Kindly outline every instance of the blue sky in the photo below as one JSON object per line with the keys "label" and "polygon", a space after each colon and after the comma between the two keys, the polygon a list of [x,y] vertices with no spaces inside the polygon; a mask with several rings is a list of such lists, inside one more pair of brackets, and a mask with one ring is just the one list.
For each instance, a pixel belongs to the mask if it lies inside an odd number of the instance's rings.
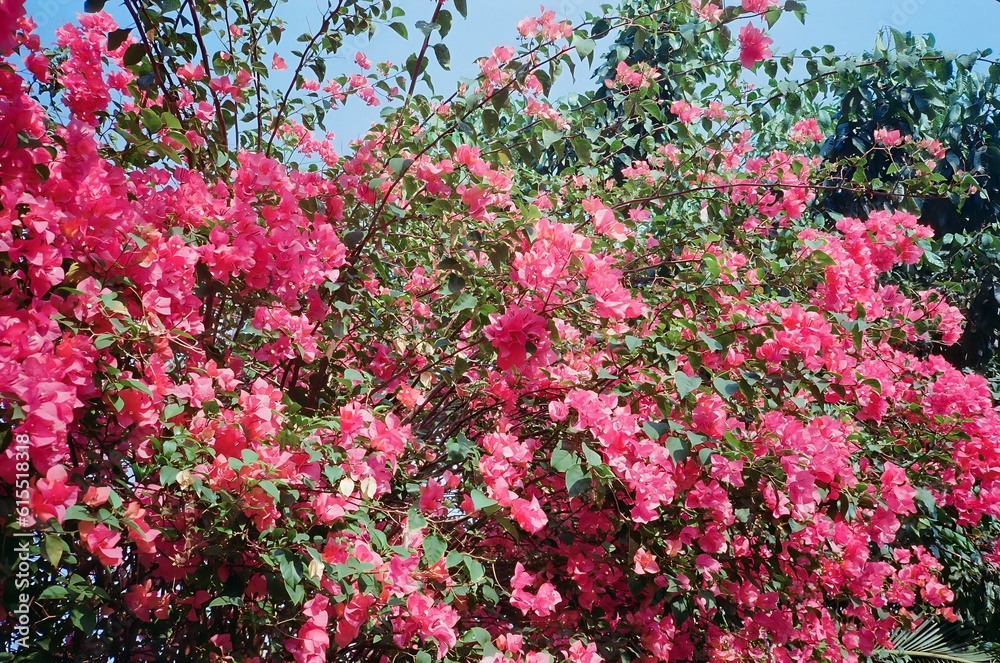
{"label": "blue sky", "polygon": [[[904,31],[935,34],[940,48],[964,52],[985,47],[1000,51],[1000,3],[995,0],[807,0],[808,12],[806,23],[802,25],[791,15],[785,16],[772,31],[776,51],[798,50],[814,45],[831,44],[840,52],[863,50],[873,45],[877,31],[887,24]],[[517,36],[514,25],[522,17],[539,14],[539,0],[468,0],[469,16],[465,21],[455,11],[455,24],[446,41],[451,51],[452,72],[444,72],[432,64],[432,72],[438,92],[451,89],[457,78],[475,75],[474,60],[499,44],[513,44]],[[380,46],[363,48],[373,61],[389,59],[400,63],[419,46],[420,32],[412,26],[418,20],[429,20],[435,0],[399,0],[397,4],[407,12],[403,20],[409,27],[410,43],[406,43],[386,27],[384,37],[376,36]],[[26,10],[37,20],[42,38],[48,40],[58,26],[73,20],[84,4],[83,0],[26,0]],[[333,123],[339,149],[343,152],[348,140],[362,133],[377,116],[377,111],[355,104],[338,112]],[[305,30],[310,16],[317,16],[318,0],[289,0],[282,12],[292,22],[288,31],[295,35]],[[587,10],[597,12],[602,0],[550,0],[545,6],[577,22]],[[331,70],[355,71],[353,60],[354,50],[344,49],[341,63],[329,62]],[[130,24],[119,0],[108,0],[106,8],[124,27]]]}
{"label": "blue sky", "polygon": [[799,49],[822,43],[835,45],[839,51],[855,51],[871,47],[880,27],[888,25],[905,32],[933,33],[940,48],[962,52],[986,48],[1000,50],[1000,2],[991,0],[807,0],[808,14],[806,24],[801,26],[797,20],[785,18],[775,28],[772,35],[780,49]]}

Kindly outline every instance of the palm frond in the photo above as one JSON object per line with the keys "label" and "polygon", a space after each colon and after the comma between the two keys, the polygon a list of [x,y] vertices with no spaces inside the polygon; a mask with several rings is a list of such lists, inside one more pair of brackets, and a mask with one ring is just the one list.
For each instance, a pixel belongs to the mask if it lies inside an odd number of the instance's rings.
{"label": "palm frond", "polygon": [[898,629],[893,635],[892,640],[894,647],[875,650],[872,656],[877,659],[916,663],[995,663],[996,659],[988,653],[956,643],[938,623],[928,620],[923,622],[914,630]]}

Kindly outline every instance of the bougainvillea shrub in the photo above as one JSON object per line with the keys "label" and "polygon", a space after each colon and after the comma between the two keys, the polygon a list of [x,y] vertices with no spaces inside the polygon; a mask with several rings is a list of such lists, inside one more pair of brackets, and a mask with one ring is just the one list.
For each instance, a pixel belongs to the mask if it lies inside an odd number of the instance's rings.
{"label": "bougainvillea shrub", "polygon": [[[422,91],[438,65],[448,65],[447,33],[460,29],[466,2],[430,3],[414,26],[388,3],[341,2],[325,12],[319,31],[289,47],[281,19],[289,4],[125,1],[136,30],[97,10],[56,31],[56,45],[44,49],[19,4],[0,9],[0,412],[4,536],[3,630],[17,661],[575,661],[857,661],[890,644],[893,631],[927,619],[956,621],[942,560],[919,537],[942,523],[968,534],[991,561],[995,542],[977,534],[1000,513],[1000,420],[984,379],[955,369],[930,349],[958,341],[963,315],[939,293],[890,286],[888,274],[920,263],[930,232],[903,208],[819,223],[808,206],[830,174],[817,155],[818,125],[803,116],[779,139],[756,140],[752,117],[776,90],[755,90],[743,75],[773,57],[768,29],[783,11],[769,0],[725,8],[713,2],[627,3],[573,26],[549,10],[519,22],[509,42],[478,60],[479,76],[438,97]],[[557,103],[547,93],[559,73],[586,72],[601,39],[627,27],[651,43],[686,53],[667,69],[620,65],[599,104],[580,97]],[[636,137],[594,120],[609,103],[619,116],[673,129],[670,142],[645,132],[646,154],[612,177],[612,160]],[[409,29],[424,34],[419,52],[402,65],[371,64],[358,45]],[[381,122],[340,155],[325,132],[360,105],[385,105]],[[929,148],[889,135],[876,150]],[[676,100],[659,104],[652,83],[668,81]],[[337,53],[346,70],[327,75],[326,58]],[[554,150],[564,167],[537,167]]]}

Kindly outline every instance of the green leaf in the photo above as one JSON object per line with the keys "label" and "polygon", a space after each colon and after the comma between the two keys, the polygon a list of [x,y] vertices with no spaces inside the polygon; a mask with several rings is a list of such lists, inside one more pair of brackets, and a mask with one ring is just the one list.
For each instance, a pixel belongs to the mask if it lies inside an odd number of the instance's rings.
{"label": "green leaf", "polygon": [[175,468],[165,466],[160,469],[159,476],[159,484],[162,486],[167,486],[175,481],[179,471]]}
{"label": "green leaf", "polygon": [[584,456],[589,466],[594,467],[600,466],[604,464],[603,458],[596,452],[584,443],[581,446]]}
{"label": "green leaf", "polygon": [[451,29],[453,21],[453,17],[450,11],[443,9],[439,11],[436,21],[440,26],[440,34],[442,39],[447,36]]}
{"label": "green leaf", "polygon": [[121,28],[108,33],[107,42],[107,47],[109,51],[117,50],[124,42],[127,38],[132,28]]}
{"label": "green leaf", "polygon": [[457,551],[452,551],[447,554],[445,564],[446,568],[450,569],[456,566],[464,560],[465,556],[464,554]]}
{"label": "green leaf", "polygon": [[467,0],[454,0],[454,5],[456,9],[460,14],[463,18],[467,18]]}
{"label": "green leaf", "polygon": [[474,309],[478,303],[478,299],[470,293],[465,292],[460,294],[450,310],[451,313],[456,313],[468,309]]}
{"label": "green leaf", "polygon": [[106,0],[85,0],[84,5],[84,11],[88,13],[96,13],[102,11],[106,3]]}
{"label": "green leaf", "polygon": [[58,567],[60,560],[65,548],[65,545],[61,538],[56,535],[48,534],[45,536],[44,547],[46,557],[53,567]]}
{"label": "green leaf", "polygon": [[452,381],[456,382],[460,381],[468,369],[469,361],[461,355],[456,355],[454,361],[451,377]]}
{"label": "green leaf", "polygon": [[301,604],[305,597],[305,588],[300,584],[296,584],[285,582],[285,588],[291,601],[296,605]]}
{"label": "green leaf", "polygon": [[714,280],[719,278],[721,271],[718,259],[712,253],[705,253],[702,257],[702,259],[708,272],[710,277]]}
{"label": "green leaf", "polygon": [[442,558],[447,548],[447,543],[443,537],[436,533],[434,533],[424,538],[423,543],[424,558],[428,565],[432,565]]}
{"label": "green leaf", "polygon": [[674,374],[675,383],[678,390],[679,397],[682,399],[686,397],[701,386],[702,382],[701,378],[697,376],[688,376],[684,373],[679,371]]}
{"label": "green leaf", "polygon": [[727,400],[731,399],[735,394],[739,392],[739,384],[736,382],[717,377],[713,379],[713,385],[718,392]]}
{"label": "green leaf", "polygon": [[159,115],[164,125],[174,130],[182,131],[183,127],[180,121],[172,113],[164,111]]}
{"label": "green leaf", "polygon": [[487,135],[491,136],[495,134],[499,127],[500,122],[499,115],[495,110],[487,108],[482,112],[482,120],[484,129]]}
{"label": "green leaf", "polygon": [[825,252],[816,250],[818,251],[814,251],[809,255],[817,262],[823,266],[833,266],[837,264],[835,260]]}
{"label": "green leaf", "polygon": [[121,380],[122,385],[139,391],[149,396],[153,395],[149,386],[137,380],[129,378],[126,378]]}
{"label": "green leaf", "polygon": [[564,473],[568,471],[571,467],[579,462],[577,456],[573,453],[559,446],[552,453],[550,460],[550,464],[553,470],[557,472]]}
{"label": "green leaf", "polygon": [[466,555],[463,560],[463,561],[468,571],[471,584],[472,583],[476,583],[483,579],[485,575],[485,569],[483,565],[476,560]]}
{"label": "green leaf", "polygon": [[51,585],[41,592],[38,597],[41,600],[55,600],[67,598],[69,594],[68,590],[64,587],[60,585]]}
{"label": "green leaf", "polygon": [[708,349],[713,352],[721,352],[726,348],[718,340],[708,335],[703,332],[699,332],[699,338],[704,341]]}
{"label": "green leaf", "polygon": [[268,480],[261,480],[258,484],[266,493],[276,500],[280,500],[280,492],[276,485],[272,482]]}
{"label": "green leaf", "polygon": [[643,424],[643,430],[650,439],[654,441],[658,441],[669,432],[669,427],[667,423],[663,422],[658,422],[648,421]]}
{"label": "green leaf", "polygon": [[407,521],[409,531],[415,531],[421,529],[427,526],[427,522],[423,515],[414,509],[412,509],[408,512]]}
{"label": "green leaf", "polygon": [[965,647],[950,640],[937,622],[929,619],[924,621],[915,630],[901,628],[894,631],[890,637],[895,649],[877,649],[872,653],[873,658],[880,660],[907,660],[911,661],[924,660],[936,660],[957,663],[987,663],[994,660],[988,653]]}
{"label": "green leaf", "polygon": [[466,282],[464,278],[458,274],[453,272],[449,275],[447,283],[447,289],[450,294],[456,294],[462,291],[466,287]]}
{"label": "green leaf", "polygon": [[96,349],[104,349],[116,343],[116,337],[111,334],[99,334],[94,337],[93,344]]}
{"label": "green leaf", "polygon": [[398,175],[408,170],[413,163],[413,159],[405,158],[394,158],[389,160],[388,164],[390,169],[393,173]]}
{"label": "green leaf", "polygon": [[470,493],[470,495],[473,505],[476,510],[482,510],[497,505],[496,501],[491,499],[478,489],[473,489]]}
{"label": "green leaf", "polygon": [[510,96],[510,90],[507,88],[501,88],[494,93],[490,98],[490,102],[494,109],[501,111],[506,105]]}
{"label": "green leaf", "polygon": [[580,464],[573,464],[567,471],[565,477],[565,482],[567,491],[570,498],[575,497],[583,493],[589,488],[590,482],[588,474],[584,472]]}
{"label": "green leaf", "polygon": [[408,40],[408,31],[405,25],[401,22],[396,21],[389,24],[389,27],[393,30],[403,38]]}
{"label": "green leaf", "polygon": [[720,25],[718,32],[718,45],[721,51],[727,51],[732,43],[732,34],[730,29],[725,25]]}
{"label": "green leaf", "polygon": [[450,64],[451,56],[448,48],[444,43],[433,44],[433,48],[437,61],[441,67],[446,70],[450,70]]}
{"label": "green leaf", "polygon": [[675,463],[679,464],[684,462],[690,454],[690,443],[686,440],[675,437],[671,437],[666,440],[665,445]]}
{"label": "green leaf", "polygon": [[90,636],[95,631],[97,624],[97,617],[92,609],[80,607],[71,609],[71,621],[76,628],[83,632],[86,636]]}
{"label": "green leaf", "polygon": [[156,133],[162,128],[163,124],[162,120],[159,114],[152,109],[147,108],[140,111],[140,118],[145,129],[151,133]]}
{"label": "green leaf", "polygon": [[592,153],[592,144],[585,138],[577,136],[569,139],[574,151],[582,163],[587,163],[591,161]]}
{"label": "green leaf", "polygon": [[585,58],[593,53],[596,48],[596,43],[593,39],[587,38],[574,38],[573,45],[581,59]]}
{"label": "green leaf", "polygon": [[415,27],[423,33],[428,38],[435,30],[439,30],[440,26],[435,23],[429,23],[423,20],[420,20],[415,23]]}
{"label": "green leaf", "polygon": [[545,129],[542,133],[542,140],[543,146],[547,149],[556,142],[564,138],[564,136],[562,132]]}
{"label": "green leaf", "polygon": [[66,521],[72,520],[93,521],[94,519],[87,508],[81,504],[76,504],[71,506],[67,509],[63,518]]}
{"label": "green leaf", "polygon": [[355,369],[350,368],[345,370],[343,374],[343,378],[353,382],[365,382],[366,378],[365,375]]}
{"label": "green leaf", "polygon": [[229,605],[244,606],[244,601],[242,597],[234,596],[218,596],[208,603],[206,607],[211,607]]}
{"label": "green leaf", "polygon": [[137,43],[129,46],[126,50],[123,56],[123,64],[127,67],[137,64],[146,56],[146,50],[142,44]]}
{"label": "green leaf", "polygon": [[186,408],[183,404],[175,403],[170,403],[164,407],[163,414],[163,420],[168,421],[181,414],[183,414]]}
{"label": "green leaf", "polygon": [[936,502],[931,492],[925,488],[916,488],[915,502],[921,506],[924,512],[933,518],[937,517]]}
{"label": "green leaf", "polygon": [[461,432],[454,439],[446,443],[446,448],[450,460],[460,463],[464,461],[475,445]]}

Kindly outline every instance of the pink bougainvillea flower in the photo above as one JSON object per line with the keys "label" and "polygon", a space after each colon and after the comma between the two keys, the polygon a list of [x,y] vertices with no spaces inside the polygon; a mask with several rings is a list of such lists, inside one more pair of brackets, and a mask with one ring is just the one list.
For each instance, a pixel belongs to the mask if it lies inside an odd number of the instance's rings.
{"label": "pink bougainvillea flower", "polygon": [[564,656],[572,663],[603,663],[604,659],[597,652],[597,645],[592,642],[585,644],[581,641],[577,640],[572,642],[569,650],[563,650]]}
{"label": "pink bougainvillea flower", "polygon": [[102,505],[109,499],[111,491],[111,487],[105,487],[89,486],[81,501],[86,505],[94,507]]}
{"label": "pink bougainvillea flower", "polygon": [[157,591],[152,589],[152,581],[147,579],[143,585],[135,584],[128,589],[125,595],[125,602],[129,609],[140,621],[151,622],[154,615],[158,619],[165,619],[169,613],[170,594],[161,594]]}
{"label": "pink bougainvillea flower", "polygon": [[562,401],[550,401],[547,406],[549,415],[553,422],[560,422],[566,419],[569,413],[568,405]]}
{"label": "pink bougainvillea flower", "polygon": [[16,47],[17,41],[16,32],[18,28],[18,20],[25,14],[24,0],[4,0],[0,5],[0,54],[8,53]]}
{"label": "pink bougainvillea flower", "polygon": [[330,600],[324,595],[318,594],[303,605],[303,614],[306,618],[305,622],[300,628],[296,638],[285,640],[285,647],[293,656],[296,663],[323,663],[327,660],[326,653],[331,641],[327,632],[329,617],[327,610]]}
{"label": "pink bougainvillea flower", "polygon": [[178,78],[189,81],[197,81],[202,79],[206,76],[206,72],[203,66],[199,64],[188,63],[178,68],[177,73]]}
{"label": "pink bougainvillea flower", "polygon": [[689,124],[697,121],[702,115],[704,110],[684,100],[675,100],[670,107],[670,112],[677,116],[680,121],[685,124]]}
{"label": "pink bougainvillea flower", "polygon": [[409,596],[406,605],[410,619],[414,624],[417,633],[423,641],[431,640],[435,642],[438,648],[437,659],[441,660],[446,656],[447,652],[457,644],[457,635],[454,629],[459,620],[459,614],[451,605],[436,603],[432,597],[421,593],[414,593]]}
{"label": "pink bougainvillea flower", "polygon": [[753,69],[758,62],[772,58],[770,46],[774,42],[760,30],[751,24],[746,24],[740,31],[738,39],[740,46],[740,60],[743,66],[748,69]]}
{"label": "pink bougainvillea flower", "polygon": [[658,573],[660,569],[653,555],[644,548],[640,547],[633,556],[634,564],[634,572],[639,575]]}
{"label": "pink bougainvillea flower", "polygon": [[543,6],[541,17],[527,17],[518,22],[516,27],[523,37],[534,37],[541,33],[546,40],[551,41],[570,36],[572,32],[572,26],[567,22],[561,22],[556,20],[554,11],[547,10]]}
{"label": "pink bougainvillea flower", "polygon": [[139,551],[145,554],[156,554],[156,540],[161,531],[153,528],[146,522],[146,509],[142,508],[138,502],[133,501],[129,503],[123,515],[133,526],[128,528],[128,537],[136,546]]}
{"label": "pink bougainvillea flower", "polygon": [[874,131],[874,139],[876,143],[889,147],[894,147],[900,145],[903,141],[903,137],[900,131],[897,129],[888,130],[888,129],[881,128]]}
{"label": "pink bougainvillea flower", "polygon": [[905,470],[890,462],[886,462],[882,475],[882,486],[881,495],[890,511],[900,514],[910,514],[915,513],[914,499],[917,491],[911,486]]}
{"label": "pink bougainvillea flower", "polygon": [[596,197],[583,200],[582,207],[591,217],[595,230],[603,235],[619,241],[627,239],[629,235],[628,228],[616,218],[613,210],[605,205],[602,200]]}
{"label": "pink bougainvillea flower", "polygon": [[521,564],[517,563],[511,583],[513,589],[510,600],[511,605],[526,614],[530,612],[543,617],[553,614],[556,606],[562,601],[562,597],[551,583],[545,582],[540,586],[538,592],[534,595],[524,589],[534,582],[534,576],[526,572]]}
{"label": "pink bougainvillea flower", "polygon": [[345,647],[357,637],[363,625],[367,622],[371,606],[376,602],[376,597],[368,594],[359,593],[354,594],[347,604],[338,620],[334,638],[335,644],[339,647]]}
{"label": "pink bougainvillea flower", "polygon": [[111,530],[103,523],[97,524],[87,521],[81,521],[79,527],[80,536],[87,549],[92,553],[106,566],[115,566],[121,563],[123,559],[123,551],[117,547],[121,538],[120,534]]}
{"label": "pink bougainvillea flower", "polygon": [[779,0],[742,0],[742,9],[747,12],[760,13],[765,13],[770,9],[777,6]]}
{"label": "pink bougainvillea flower", "polygon": [[870,529],[872,538],[880,544],[887,544],[892,543],[895,539],[896,533],[900,527],[900,522],[894,513],[888,509],[880,506],[875,511],[871,518]]}
{"label": "pink bougainvillea flower", "polygon": [[545,617],[553,614],[557,605],[562,602],[562,597],[551,583],[545,582],[540,587],[532,603],[532,611],[539,616]]}
{"label": "pink bougainvillea flower", "polygon": [[716,439],[721,438],[727,431],[727,416],[725,402],[716,394],[699,396],[697,404],[692,412],[692,422],[697,432]]}
{"label": "pink bougainvillea flower", "polygon": [[490,325],[483,331],[498,352],[497,365],[502,370],[509,370],[513,368],[522,368],[528,363],[529,353],[536,354],[549,345],[547,325],[545,319],[528,307],[509,307],[503,315],[490,314]]}
{"label": "pink bougainvillea flower", "polygon": [[722,16],[724,11],[722,6],[711,0],[707,1],[703,0],[689,0],[689,5],[697,14],[701,19],[711,24],[718,23]]}
{"label": "pink bougainvillea flower", "polygon": [[789,141],[797,143],[807,143],[822,140],[823,135],[819,128],[816,118],[809,118],[797,121],[789,133]]}
{"label": "pink bougainvillea flower", "polygon": [[67,508],[77,503],[79,488],[68,483],[68,473],[63,465],[55,465],[48,470],[46,477],[37,481],[31,495],[30,503],[32,511],[37,521],[45,523],[54,517],[61,525],[65,516]]}
{"label": "pink bougainvillea flower", "polygon": [[544,529],[548,521],[547,516],[541,507],[536,497],[532,497],[530,501],[520,498],[515,499],[511,506],[511,516],[520,526],[529,532],[536,533]]}

